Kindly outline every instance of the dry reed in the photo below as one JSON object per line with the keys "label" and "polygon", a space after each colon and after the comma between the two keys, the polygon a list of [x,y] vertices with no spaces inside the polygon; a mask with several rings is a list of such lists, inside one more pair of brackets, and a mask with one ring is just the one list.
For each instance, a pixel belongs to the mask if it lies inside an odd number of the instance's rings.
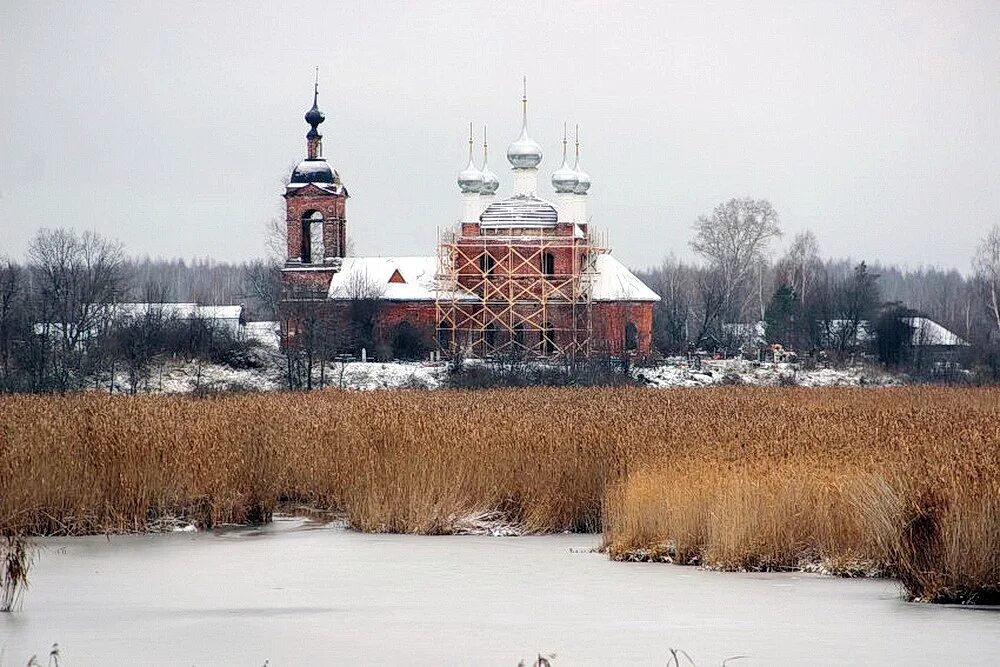
{"label": "dry reed", "polygon": [[266,520],[281,498],[342,510],[354,527],[368,531],[448,533],[472,516],[498,515],[528,532],[605,529],[607,546],[618,558],[645,552],[723,567],[779,568],[818,562],[837,569],[884,567],[898,574],[915,597],[963,599],[996,591],[1000,562],[1000,468],[1000,391],[989,389],[905,388],[883,390],[740,388],[673,391],[635,389],[519,389],[480,391],[327,392],[208,397],[7,396],[0,400],[0,534],[70,534],[145,530],[162,517],[182,517],[202,525]]}

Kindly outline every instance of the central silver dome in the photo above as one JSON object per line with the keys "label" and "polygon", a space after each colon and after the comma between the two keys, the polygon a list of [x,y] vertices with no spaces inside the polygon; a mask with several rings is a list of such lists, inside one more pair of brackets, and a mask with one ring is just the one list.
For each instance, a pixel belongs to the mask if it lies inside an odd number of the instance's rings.
{"label": "central silver dome", "polygon": [[481,226],[487,228],[492,227],[529,228],[550,227],[555,226],[558,220],[558,213],[554,206],[550,203],[530,195],[516,195],[510,198],[490,204],[480,216]]}
{"label": "central silver dome", "polygon": [[539,144],[528,136],[526,122],[519,138],[508,147],[507,154],[508,159],[514,169],[524,169],[537,168],[543,157],[542,150]]}

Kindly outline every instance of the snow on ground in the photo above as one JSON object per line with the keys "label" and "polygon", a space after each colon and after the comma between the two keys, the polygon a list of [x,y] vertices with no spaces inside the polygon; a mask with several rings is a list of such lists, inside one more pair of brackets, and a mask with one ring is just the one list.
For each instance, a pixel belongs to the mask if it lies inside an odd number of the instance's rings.
{"label": "snow on ground", "polygon": [[800,386],[815,387],[838,386],[884,386],[903,384],[900,378],[867,366],[855,366],[843,368],[817,368],[806,370],[797,364],[785,363],[753,362],[741,359],[703,360],[700,365],[692,364],[682,357],[668,359],[663,365],[636,368],[633,375],[646,386],[663,388],[711,386],[724,384],[758,386]]}
{"label": "snow on ground", "polygon": [[[284,387],[284,377],[279,366],[270,363],[264,369],[235,369],[226,365],[191,361],[171,361],[151,369],[149,377],[140,381],[137,391],[141,393],[189,393],[197,391],[270,391],[279,390]],[[114,393],[129,393],[131,388],[126,373],[116,373]],[[108,391],[108,382],[106,378],[98,382],[89,383],[95,390]]]}
{"label": "snow on ground", "polygon": [[435,389],[440,387],[445,368],[445,364],[433,364],[422,362],[391,362],[387,363],[373,362],[349,362],[343,365],[343,381],[340,376],[341,364],[333,364],[328,373],[328,383],[332,386],[363,390],[405,388]]}
{"label": "snow on ground", "polygon": [[[272,355],[263,369],[236,369],[220,364],[174,361],[153,369],[149,378],[140,382],[138,391],[142,393],[190,393],[198,391],[274,391],[287,389],[283,360],[280,356]],[[446,365],[410,362],[377,363],[348,362],[328,364],[325,376],[325,386],[361,390],[412,388],[419,389],[435,389],[440,387]],[[119,372],[115,380],[115,393],[129,393],[130,387],[127,376]],[[107,379],[88,384],[96,390],[108,391]],[[319,369],[314,372],[314,382],[319,386]]]}
{"label": "snow on ground", "polygon": [[[722,385],[825,387],[832,386],[883,386],[903,384],[903,379],[866,366],[804,370],[795,363],[759,363],[738,359],[702,361],[699,368],[680,356],[652,367],[635,367],[632,372],[641,385],[658,388],[704,387]],[[285,389],[284,358],[277,353],[264,356],[265,366],[259,369],[234,369],[224,365],[192,362],[170,362],[152,370],[149,378],[140,384],[139,392],[168,393],[188,393],[198,391],[273,391]],[[446,363],[412,362],[355,362],[328,364],[324,382],[326,387],[359,390],[401,389],[438,389],[445,384],[447,369]],[[128,394],[129,388],[126,376],[118,374],[115,391]],[[107,391],[107,380],[91,384],[96,389]],[[319,374],[317,369],[313,379],[318,386]]]}

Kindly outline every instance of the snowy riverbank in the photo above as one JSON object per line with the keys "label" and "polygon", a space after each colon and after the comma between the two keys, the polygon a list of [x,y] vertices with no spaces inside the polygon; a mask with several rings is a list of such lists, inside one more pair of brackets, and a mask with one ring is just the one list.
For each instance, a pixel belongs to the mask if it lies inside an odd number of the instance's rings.
{"label": "snowy riverbank", "polygon": [[[834,386],[889,386],[905,384],[905,378],[865,366],[803,369],[799,364],[752,362],[740,359],[702,361],[700,365],[690,364],[683,358],[671,358],[659,365],[633,368],[632,373],[640,385],[657,388],[678,388],[728,385],[829,387]],[[170,393],[245,391],[276,391],[287,388],[282,357],[271,353],[259,369],[235,369],[224,365],[194,362],[167,362],[153,370],[149,378],[140,384],[139,392]],[[437,389],[446,385],[448,369],[445,362],[348,362],[328,364],[321,386],[359,390],[400,389]],[[116,392],[127,393],[129,385],[125,376],[116,378]],[[107,390],[108,381],[92,384],[97,389]],[[318,387],[321,379],[317,371],[313,380]]]}

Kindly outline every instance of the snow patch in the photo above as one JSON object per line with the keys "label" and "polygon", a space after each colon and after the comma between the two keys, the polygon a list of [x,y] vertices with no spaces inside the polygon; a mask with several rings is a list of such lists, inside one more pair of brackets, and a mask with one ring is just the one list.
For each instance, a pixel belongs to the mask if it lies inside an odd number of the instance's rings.
{"label": "snow patch", "polygon": [[788,363],[753,362],[741,359],[713,360],[704,360],[699,364],[691,363],[684,357],[674,357],[659,366],[644,368],[636,368],[634,372],[636,379],[648,386],[662,388],[715,386],[725,384],[755,386],[800,386],[809,387],[858,386],[889,386],[903,384],[900,378],[863,365],[843,368],[825,368],[803,369],[800,364]]}

